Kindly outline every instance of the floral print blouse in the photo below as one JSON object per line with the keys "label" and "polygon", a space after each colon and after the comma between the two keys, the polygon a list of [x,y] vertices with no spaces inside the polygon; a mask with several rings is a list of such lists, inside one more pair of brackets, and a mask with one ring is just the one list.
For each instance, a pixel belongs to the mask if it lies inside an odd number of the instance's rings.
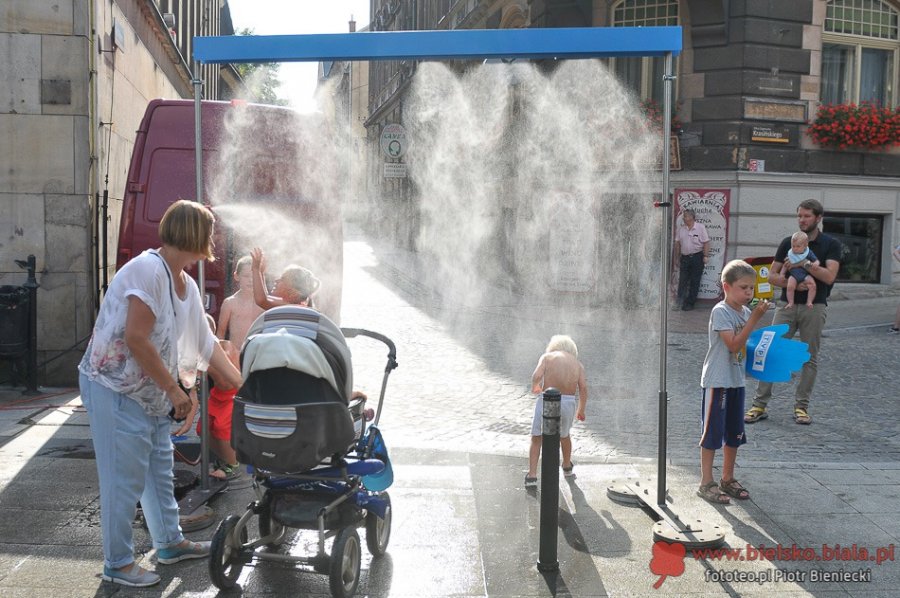
{"label": "floral print blouse", "polygon": [[198,369],[206,370],[216,340],[206,322],[198,287],[192,278],[185,276],[187,283],[186,295],[183,300],[176,295],[168,266],[156,250],[147,250],[132,260],[116,273],[103,300],[86,353],[79,365],[79,371],[95,382],[136,400],[150,416],[162,416],[167,415],[172,406],[164,391],[142,369],[134,359],[124,339],[125,327],[130,296],[136,297],[149,307],[156,319],[150,338],[170,372],[188,388],[193,385]]}

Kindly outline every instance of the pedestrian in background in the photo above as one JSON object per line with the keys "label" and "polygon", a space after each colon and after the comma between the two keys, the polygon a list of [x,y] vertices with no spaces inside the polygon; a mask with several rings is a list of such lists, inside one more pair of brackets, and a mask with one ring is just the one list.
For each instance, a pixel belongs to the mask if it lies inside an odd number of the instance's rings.
{"label": "pedestrian in background", "polygon": [[222,385],[241,386],[240,372],[233,366],[208,327],[197,283],[183,271],[198,261],[213,258],[213,214],[199,203],[180,200],[171,205],[158,225],[162,248],[144,251],[116,272],[102,303],[87,350],[79,366],[81,399],[88,413],[99,477],[101,526],[104,560],[102,579],[126,586],[143,587],[158,584],[161,576],[135,563],[132,523],[139,500],[160,564],[169,564],[209,555],[210,542],[192,542],[184,538],[179,523],[179,508],[174,496],[171,418],[179,420],[196,411],[195,393],[189,391],[196,379],[197,371],[211,365],[219,369]]}
{"label": "pedestrian in background", "polygon": [[[797,209],[798,229],[807,235],[809,250],[818,257],[818,264],[807,260],[802,264],[809,274],[817,280],[817,290],[811,307],[807,306],[807,284],[801,281],[796,287],[796,306],[786,310],[787,300],[786,292],[787,280],[782,268],[791,247],[792,236],[785,237],[777,249],[768,279],[771,284],[783,288],[773,320],[773,325],[788,324],[789,328],[784,338],[790,338],[799,333],[800,340],[808,345],[810,360],[803,365],[795,393],[794,420],[797,424],[806,425],[812,423],[808,411],[811,394],[817,374],[817,358],[826,317],[827,301],[840,266],[842,247],[840,241],[818,230],[824,215],[824,208],[818,200],[808,199],[801,202]],[[745,422],[751,423],[768,418],[767,406],[772,394],[773,383],[759,381],[752,407],[745,413]]]}
{"label": "pedestrian in background", "polygon": [[[702,400],[701,409],[701,479],[697,495],[714,504],[730,504],[730,497],[742,500],[750,499],[749,492],[733,477],[738,447],[747,442],[742,417],[744,411],[746,343],[750,333],[768,309],[768,301],[762,299],[752,311],[747,306],[753,297],[756,281],[756,272],[753,267],[741,260],[733,260],[722,269],[721,278],[725,298],[714,306],[711,312],[708,327],[709,348],[704,361],[701,377]],[[716,450],[723,448],[722,476],[718,486],[713,478],[713,464]]]}
{"label": "pedestrian in background", "polygon": [[682,214],[683,223],[676,231],[674,248],[676,256],[679,256],[679,282],[675,309],[692,310],[696,301],[704,268],[709,259],[710,241],[708,234],[704,226],[696,221],[694,209],[685,209]]}

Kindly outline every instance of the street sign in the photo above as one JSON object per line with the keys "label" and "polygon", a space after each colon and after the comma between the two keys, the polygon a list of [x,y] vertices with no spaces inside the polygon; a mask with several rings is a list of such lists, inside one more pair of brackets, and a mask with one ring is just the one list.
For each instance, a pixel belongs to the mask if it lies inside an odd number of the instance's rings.
{"label": "street sign", "polygon": [[405,128],[399,124],[394,123],[387,125],[383,128],[380,141],[380,145],[383,152],[387,157],[396,159],[402,157],[406,152],[408,144]]}
{"label": "street sign", "polygon": [[407,178],[407,164],[403,163],[384,163],[384,178]]}

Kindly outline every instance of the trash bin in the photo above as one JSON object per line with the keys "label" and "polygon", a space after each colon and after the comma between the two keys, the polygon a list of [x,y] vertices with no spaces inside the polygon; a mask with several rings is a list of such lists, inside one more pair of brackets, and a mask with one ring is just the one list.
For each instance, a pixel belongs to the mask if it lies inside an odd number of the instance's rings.
{"label": "trash bin", "polygon": [[757,274],[756,283],[754,287],[754,300],[759,300],[766,299],[771,300],[774,296],[774,288],[768,280],[770,266],[774,260],[774,256],[756,257],[744,258],[744,261],[753,267]]}
{"label": "trash bin", "polygon": [[29,294],[27,289],[22,286],[0,286],[0,358],[22,358],[28,350],[29,328]]}

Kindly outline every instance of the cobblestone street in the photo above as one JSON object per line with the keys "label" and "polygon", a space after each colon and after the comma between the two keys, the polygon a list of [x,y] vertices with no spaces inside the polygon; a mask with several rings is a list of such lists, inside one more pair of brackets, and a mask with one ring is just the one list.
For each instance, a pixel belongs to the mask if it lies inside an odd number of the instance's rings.
{"label": "cobblestone street", "polygon": [[[351,234],[346,250],[343,326],[369,328],[395,340],[400,366],[392,375],[380,426],[389,445],[396,479],[390,490],[393,516],[389,553],[378,560],[363,551],[358,595],[387,596],[656,596],[652,520],[643,509],[616,503],[606,492],[608,485],[625,481],[652,489],[656,475],[659,311],[651,308],[614,309],[607,305],[562,308],[500,288],[462,289],[428,283],[440,269],[411,252],[375,246]],[[892,552],[900,539],[895,500],[900,490],[900,457],[896,420],[898,336],[885,333],[897,296],[850,297],[831,305],[810,427],[793,424],[791,389],[782,385],[770,406],[770,419],[748,427],[750,442],[738,457],[739,476],[752,490],[752,499],[718,508],[697,499],[697,386],[706,344],[707,307],[668,315],[668,505],[683,520],[724,529],[728,546],[860,546],[892,555],[882,564],[867,562],[725,562],[687,558],[666,582],[665,595],[685,596],[791,595],[894,596],[900,577]],[[120,595],[120,587],[100,581],[101,545],[98,486],[91,435],[77,388],[30,397],[7,392],[0,415],[0,595],[93,598]],[[522,487],[533,401],[528,385],[532,369],[551,333],[569,333],[577,340],[591,390],[586,422],[573,428],[577,476],[560,480],[558,536],[560,575],[545,578],[536,572],[543,490],[526,492]],[[246,598],[329,595],[327,577],[265,562],[242,570],[239,581]],[[136,558],[163,576],[163,595],[219,596],[204,560],[160,567],[147,533],[135,529]],[[798,574],[860,568],[871,571],[870,581],[835,584],[708,581],[705,575],[720,568],[767,576],[786,567]],[[374,395],[380,387],[385,358],[384,344],[353,338],[355,387]],[[234,487],[210,500],[215,521],[244,512],[255,491]],[[294,530],[282,553],[310,554],[316,535]],[[191,532],[191,539],[211,539],[215,526]],[[155,588],[139,595],[161,595]]]}
{"label": "cobblestone street", "polygon": [[[392,376],[382,423],[394,445],[525,456],[533,405],[528,386],[533,366],[552,333],[568,333],[575,339],[587,371],[590,394],[586,420],[572,431],[576,458],[616,462],[656,458],[659,379],[659,309],[567,308],[523,303],[521,296],[496,290],[482,291],[474,300],[450,301],[419,282],[425,266],[412,254],[393,249],[376,250],[360,239],[346,244],[343,325],[367,327],[386,334],[397,343],[400,366]],[[767,462],[844,462],[900,460],[900,442],[896,427],[897,357],[900,337],[885,334],[883,327],[847,328],[826,334],[820,354],[819,374],[811,406],[813,425],[801,428],[792,422],[793,386],[777,385],[768,420],[749,426],[745,458]],[[672,312],[668,342],[668,456],[673,463],[694,463],[699,422],[698,390],[700,370],[706,349],[706,308],[690,314]],[[383,355],[353,344],[357,386],[371,392],[379,386]],[[756,386],[748,383],[748,402]],[[837,303],[845,309],[851,298]]]}

